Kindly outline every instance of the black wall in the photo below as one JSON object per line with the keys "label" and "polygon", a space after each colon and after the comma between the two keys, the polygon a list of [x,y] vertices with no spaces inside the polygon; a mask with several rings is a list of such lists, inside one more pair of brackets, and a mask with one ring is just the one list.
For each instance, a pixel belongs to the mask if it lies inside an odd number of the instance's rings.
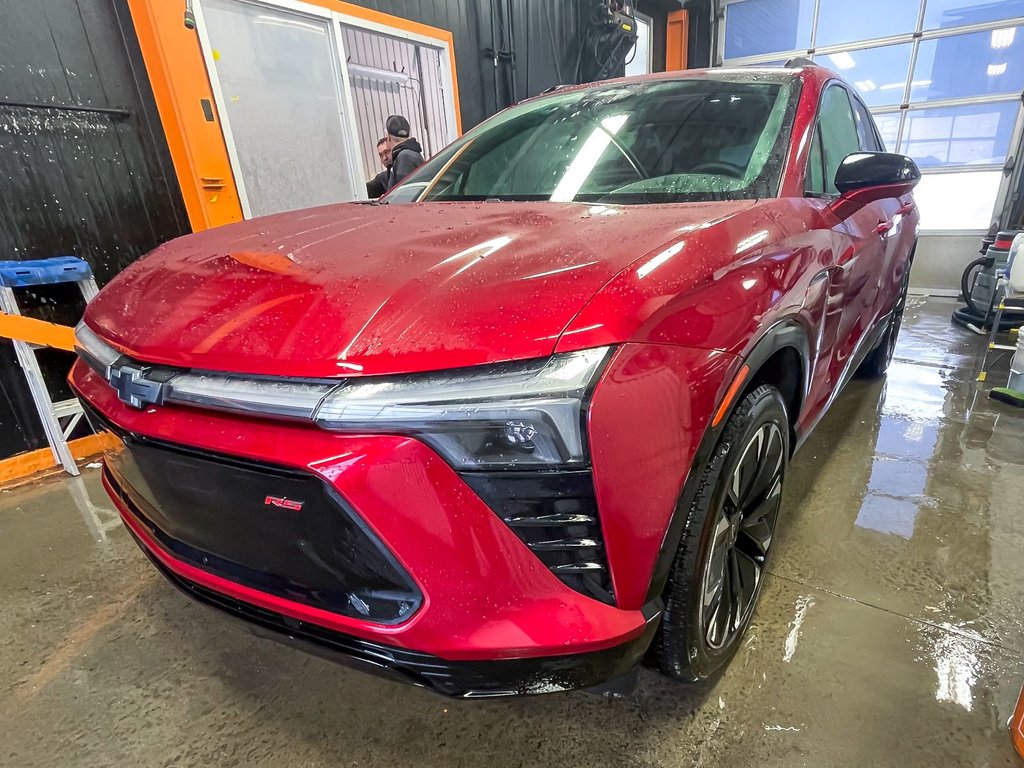
{"label": "black wall", "polygon": [[[491,115],[517,101],[540,93],[551,86],[577,82],[575,72],[582,31],[591,15],[595,0],[349,0],[358,5],[452,31],[454,40],[463,130],[467,130]],[[682,7],[679,0],[638,0],[636,9],[653,17],[655,22],[654,70],[663,70],[665,13]],[[515,87],[512,87],[512,64],[508,56],[500,56],[497,67],[487,49],[514,54]],[[587,68],[585,59],[581,68],[586,80]]]}
{"label": "black wall", "polygon": [[[125,0],[0,0],[0,260],[20,260],[71,254],[89,261],[101,285],[138,257],[164,241],[190,231]],[[9,340],[0,340],[0,458],[46,445],[46,440]],[[25,314],[65,324],[77,323],[83,304],[74,285],[17,292]],[[55,400],[70,395],[63,380],[71,361],[70,353],[46,351],[39,356]]]}

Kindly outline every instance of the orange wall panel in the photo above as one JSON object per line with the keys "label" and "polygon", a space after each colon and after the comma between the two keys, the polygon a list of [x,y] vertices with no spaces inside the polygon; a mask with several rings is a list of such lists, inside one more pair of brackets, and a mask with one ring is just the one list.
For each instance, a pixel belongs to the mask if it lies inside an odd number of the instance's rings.
{"label": "orange wall panel", "polygon": [[[169,148],[192,228],[196,231],[242,219],[242,212],[218,115],[197,34],[184,26],[184,3],[164,0],[129,0],[129,5]],[[207,99],[215,120],[209,121],[204,113],[202,101]]]}

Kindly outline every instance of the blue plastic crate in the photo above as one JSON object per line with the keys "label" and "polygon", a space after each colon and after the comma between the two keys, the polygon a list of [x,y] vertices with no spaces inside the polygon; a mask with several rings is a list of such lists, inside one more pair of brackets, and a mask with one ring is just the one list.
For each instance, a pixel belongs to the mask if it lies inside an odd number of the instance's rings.
{"label": "blue plastic crate", "polygon": [[61,256],[43,259],[20,261],[0,261],[0,286],[12,288],[81,281],[92,276],[91,266],[85,261],[75,256]]}

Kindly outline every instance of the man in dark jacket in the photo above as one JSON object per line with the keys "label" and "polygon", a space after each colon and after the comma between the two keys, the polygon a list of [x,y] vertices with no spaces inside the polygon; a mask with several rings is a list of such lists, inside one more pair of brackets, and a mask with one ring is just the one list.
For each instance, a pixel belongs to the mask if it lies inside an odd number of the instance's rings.
{"label": "man in dark jacket", "polygon": [[424,162],[421,146],[417,140],[410,136],[410,124],[405,117],[398,115],[391,115],[386,122],[386,130],[391,151],[391,166],[388,172],[387,183],[388,190],[395,186],[420,165]]}
{"label": "man in dark jacket", "polygon": [[390,144],[387,137],[382,137],[378,142],[376,146],[377,152],[381,162],[385,170],[379,173],[372,179],[366,183],[367,195],[369,199],[375,199],[381,197],[387,190],[388,175],[392,165]]}

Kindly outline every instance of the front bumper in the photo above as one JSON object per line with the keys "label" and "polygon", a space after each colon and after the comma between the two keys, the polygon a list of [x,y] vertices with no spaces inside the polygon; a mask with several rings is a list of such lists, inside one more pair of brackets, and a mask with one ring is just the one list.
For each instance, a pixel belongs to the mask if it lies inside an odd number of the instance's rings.
{"label": "front bumper", "polygon": [[626,673],[640,662],[652,639],[660,617],[653,615],[640,635],[618,646],[588,653],[515,659],[454,661],[345,634],[237,599],[224,592],[203,586],[182,576],[168,565],[152,542],[145,539],[131,522],[130,512],[121,508],[129,532],[154,565],[174,586],[193,599],[241,621],[253,634],[283,643],[363,672],[428,689],[445,696],[465,698],[481,698],[544,693],[592,687]]}
{"label": "front bumper", "polygon": [[[584,596],[559,581],[442,459],[420,442],[406,437],[344,435],[282,422],[276,423],[172,406],[138,410],[122,405],[106,382],[79,363],[72,372],[72,385],[86,404],[119,430],[155,443],[183,446],[246,461],[289,467],[315,478],[344,500],[376,540],[384,544],[400,571],[409,575],[418,597],[416,608],[390,622],[361,618],[284,593],[275,593],[186,557],[147,526],[146,510],[133,509],[133,500],[112,486],[113,475],[106,473],[108,487],[128,528],[163,571],[195,597],[246,619],[250,624],[384,670],[450,695],[498,695],[592,685],[626,670],[643,655],[656,622],[657,609],[624,610]],[[266,511],[255,502],[252,515]]]}

